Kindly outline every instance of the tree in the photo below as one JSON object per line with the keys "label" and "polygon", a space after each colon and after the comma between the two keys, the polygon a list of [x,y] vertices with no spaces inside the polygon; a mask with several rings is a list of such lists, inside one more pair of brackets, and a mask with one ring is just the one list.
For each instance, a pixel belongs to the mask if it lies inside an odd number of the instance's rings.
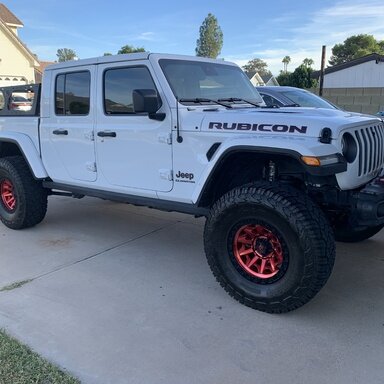
{"label": "tree", "polygon": [[260,75],[262,76],[267,75],[271,75],[272,77],[272,73],[267,69],[267,63],[261,59],[257,58],[255,58],[251,60],[245,65],[242,68],[249,78],[251,78],[256,72]]}
{"label": "tree", "polygon": [[280,73],[277,77],[276,79],[278,82],[280,86],[290,86],[291,84],[291,77],[292,73],[290,72],[279,71],[281,72]]}
{"label": "tree", "polygon": [[77,59],[77,55],[75,51],[71,49],[67,48],[60,48],[62,49],[58,49],[56,55],[58,57],[58,61],[61,62],[69,61],[72,60]]}
{"label": "tree", "polygon": [[312,74],[314,71],[311,67],[314,63],[313,59],[305,58],[302,64],[293,71],[295,72],[289,72],[281,71],[277,79],[278,83],[282,86],[291,86],[301,88],[311,88],[316,87],[318,81],[312,78]]}
{"label": "tree", "polygon": [[288,71],[287,69],[288,65],[291,61],[291,60],[290,56],[285,56],[282,61],[282,62],[284,65],[284,72],[287,73]]}
{"label": "tree", "polygon": [[314,64],[314,60],[309,58],[305,58],[303,61],[303,65],[308,68],[309,68]]}
{"label": "tree", "polygon": [[332,55],[330,58],[329,63],[331,66],[341,64],[358,58],[372,53],[384,54],[384,41],[379,41],[375,39],[373,35],[363,34],[355,35],[348,38],[341,44],[336,44],[332,49]]}
{"label": "tree", "polygon": [[290,84],[288,85],[300,88],[312,88],[316,87],[317,83],[317,80],[313,79],[311,76],[313,72],[314,72],[312,68],[303,64],[300,65],[300,66],[296,68],[294,72],[290,74],[289,80]]}
{"label": "tree", "polygon": [[113,54],[109,52],[106,52],[102,55],[105,56],[110,56]]}
{"label": "tree", "polygon": [[197,56],[206,57],[215,59],[220,54],[223,44],[223,34],[221,29],[215,16],[209,13],[201,25],[199,30],[200,36],[196,43],[197,45],[195,51]]}
{"label": "tree", "polygon": [[145,49],[142,47],[134,47],[130,45],[126,45],[122,47],[121,48],[118,52],[118,54],[124,54],[140,52],[145,52]]}

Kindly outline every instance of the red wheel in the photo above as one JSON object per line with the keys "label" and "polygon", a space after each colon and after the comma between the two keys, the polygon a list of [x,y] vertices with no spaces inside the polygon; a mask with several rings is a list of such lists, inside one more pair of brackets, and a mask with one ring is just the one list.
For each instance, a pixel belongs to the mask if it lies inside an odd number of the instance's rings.
{"label": "red wheel", "polygon": [[237,231],[234,238],[233,251],[236,259],[240,266],[250,275],[262,279],[267,279],[273,277],[279,272],[283,262],[283,252],[281,243],[278,237],[269,229],[262,225],[249,225],[251,224],[240,227]]}
{"label": "red wheel", "polygon": [[43,187],[41,181],[35,180],[25,160],[20,156],[12,156],[10,157],[0,158],[0,219],[8,228],[15,229],[19,229],[31,227],[41,222],[46,214],[47,206],[47,191]]}
{"label": "red wheel", "polygon": [[16,204],[16,198],[14,194],[13,185],[8,179],[2,179],[0,183],[0,191],[1,199],[6,209],[11,212],[15,210]]}
{"label": "red wheel", "polygon": [[287,185],[261,182],[251,186],[238,187],[222,196],[213,206],[206,222],[204,234],[204,244],[208,262],[215,277],[227,292],[240,302],[252,308],[271,313],[279,313],[291,311],[303,305],[315,296],[328,279],[332,269],[335,253],[333,233],[325,217],[319,208],[304,194]]}

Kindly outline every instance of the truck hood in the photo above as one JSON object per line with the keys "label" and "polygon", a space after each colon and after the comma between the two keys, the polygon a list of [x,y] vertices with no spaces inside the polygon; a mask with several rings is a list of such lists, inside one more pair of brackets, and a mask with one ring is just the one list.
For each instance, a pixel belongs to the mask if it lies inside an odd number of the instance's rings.
{"label": "truck hood", "polygon": [[259,133],[275,134],[277,135],[286,134],[294,136],[319,137],[322,129],[328,126],[332,131],[332,138],[336,139],[343,130],[353,127],[381,124],[381,120],[375,116],[365,115],[357,113],[334,109],[311,108],[295,107],[270,109],[264,108],[236,108],[227,110],[221,109],[213,110],[209,111],[205,110],[201,123],[201,131],[210,131],[242,134]]}

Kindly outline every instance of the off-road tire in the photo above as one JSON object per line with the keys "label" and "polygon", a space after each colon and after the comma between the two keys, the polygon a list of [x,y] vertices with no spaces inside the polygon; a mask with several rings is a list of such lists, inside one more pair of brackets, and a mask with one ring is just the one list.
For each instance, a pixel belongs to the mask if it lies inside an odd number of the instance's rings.
{"label": "off-road tire", "polygon": [[383,224],[375,226],[360,229],[358,228],[356,229],[349,226],[337,227],[335,229],[335,237],[336,241],[348,243],[355,243],[363,241],[368,239],[377,234],[384,226]]}
{"label": "off-road tire", "polygon": [[[253,185],[236,188],[221,197],[212,208],[206,222],[204,234],[204,246],[209,265],[216,279],[231,296],[246,306],[269,313],[284,313],[298,308],[313,298],[326,283],[331,273],[335,258],[335,245],[333,232],[323,213],[307,196],[288,186],[276,183],[261,183]],[[235,256],[234,239],[240,228],[258,226],[269,231],[274,239],[280,243],[284,257],[278,273],[272,277],[261,279],[250,274],[241,266]]]}
{"label": "off-road tire", "polygon": [[[30,170],[24,159],[20,156],[0,158],[0,187],[2,191],[0,198],[0,220],[8,227],[12,229],[21,229],[31,227],[39,223],[44,219],[47,209],[47,192],[39,181],[34,179]],[[11,192],[12,196],[12,200],[7,201],[7,195],[4,191],[4,184]]]}

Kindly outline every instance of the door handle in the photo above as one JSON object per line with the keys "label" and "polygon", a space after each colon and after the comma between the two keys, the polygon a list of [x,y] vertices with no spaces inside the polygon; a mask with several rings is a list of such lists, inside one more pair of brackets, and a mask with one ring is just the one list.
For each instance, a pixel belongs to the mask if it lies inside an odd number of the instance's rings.
{"label": "door handle", "polygon": [[97,136],[102,137],[117,137],[116,132],[108,131],[101,131],[97,133]]}
{"label": "door handle", "polygon": [[56,129],[55,131],[54,129],[52,133],[56,135],[68,135],[68,130]]}

